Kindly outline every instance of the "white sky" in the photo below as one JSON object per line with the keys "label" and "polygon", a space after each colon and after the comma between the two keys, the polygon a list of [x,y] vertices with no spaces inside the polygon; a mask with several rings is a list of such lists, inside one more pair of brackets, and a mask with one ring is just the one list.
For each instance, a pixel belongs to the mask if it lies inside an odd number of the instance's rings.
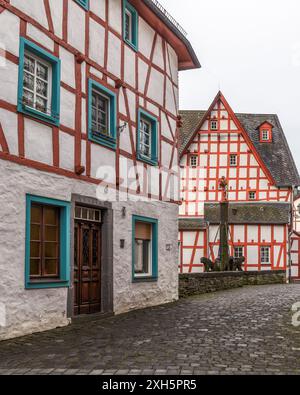
{"label": "white sky", "polygon": [[159,0],[167,10],[183,27],[188,33],[188,38],[191,42],[203,68],[199,70],[180,72],[180,109],[207,109],[220,88],[231,106],[235,112],[262,113],[277,113],[282,124],[299,170],[300,170],[300,21],[300,0],[254,0],[248,1],[231,0]]}

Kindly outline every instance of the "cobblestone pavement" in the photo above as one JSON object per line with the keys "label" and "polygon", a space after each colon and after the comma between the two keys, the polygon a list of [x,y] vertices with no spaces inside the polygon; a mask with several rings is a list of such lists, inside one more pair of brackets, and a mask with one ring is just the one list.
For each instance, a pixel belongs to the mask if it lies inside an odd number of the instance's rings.
{"label": "cobblestone pavement", "polygon": [[0,373],[19,374],[142,374],[148,375],[157,374],[300,374],[300,328],[293,327],[291,308],[293,304],[300,301],[300,285],[277,285],[275,286],[250,287],[182,300],[173,304],[131,313],[98,321],[78,322],[68,327],[0,343]]}

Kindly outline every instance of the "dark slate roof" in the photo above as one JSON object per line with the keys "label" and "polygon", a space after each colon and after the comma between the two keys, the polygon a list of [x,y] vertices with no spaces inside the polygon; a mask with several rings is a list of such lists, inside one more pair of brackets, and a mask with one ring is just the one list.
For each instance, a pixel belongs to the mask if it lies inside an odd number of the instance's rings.
{"label": "dark slate roof", "polygon": [[198,230],[205,229],[206,227],[206,223],[204,219],[205,218],[186,218],[184,219],[179,219],[179,230]]}
{"label": "dark slate roof", "polygon": [[[255,202],[251,203],[247,202],[248,203],[229,203],[229,224],[289,224],[290,220],[290,211],[291,207],[290,203],[281,202],[279,203],[263,203]],[[217,203],[205,203],[205,221],[212,224],[220,224],[220,205]]]}
{"label": "dark slate roof", "polygon": [[[267,168],[275,181],[278,187],[296,186],[300,186],[300,177],[284,133],[277,115],[265,114],[235,114],[247,133],[261,158]],[[181,129],[181,139],[180,154],[182,154],[206,113],[205,111],[179,111],[182,118],[183,125]],[[260,143],[259,138],[258,126],[267,121],[273,125],[273,143]]]}

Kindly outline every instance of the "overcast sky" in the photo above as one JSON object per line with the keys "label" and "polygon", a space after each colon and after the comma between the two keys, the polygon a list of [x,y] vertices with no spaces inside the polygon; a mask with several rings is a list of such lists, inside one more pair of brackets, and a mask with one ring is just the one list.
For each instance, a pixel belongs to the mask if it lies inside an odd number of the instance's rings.
{"label": "overcast sky", "polygon": [[233,0],[160,0],[161,4],[169,11],[188,33],[188,37],[194,48],[202,65],[202,69],[193,71],[181,72],[180,77],[180,109],[207,109],[220,88],[235,112],[262,113],[277,113],[280,119],[287,137],[299,170],[300,170],[300,13],[300,0],[251,0],[245,1]]}

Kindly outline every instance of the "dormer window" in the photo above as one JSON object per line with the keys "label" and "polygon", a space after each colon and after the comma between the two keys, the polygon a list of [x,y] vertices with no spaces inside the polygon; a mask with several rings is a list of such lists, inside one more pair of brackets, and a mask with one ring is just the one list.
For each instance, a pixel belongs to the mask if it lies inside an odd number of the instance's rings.
{"label": "dormer window", "polygon": [[270,135],[269,130],[262,130],[262,141],[269,141],[270,139]]}
{"label": "dormer window", "polygon": [[210,127],[211,130],[218,130],[218,121],[216,120],[211,120]]}
{"label": "dormer window", "polygon": [[272,132],[273,126],[268,122],[266,122],[259,127],[260,138],[260,142],[263,143],[268,143],[272,142]]}

